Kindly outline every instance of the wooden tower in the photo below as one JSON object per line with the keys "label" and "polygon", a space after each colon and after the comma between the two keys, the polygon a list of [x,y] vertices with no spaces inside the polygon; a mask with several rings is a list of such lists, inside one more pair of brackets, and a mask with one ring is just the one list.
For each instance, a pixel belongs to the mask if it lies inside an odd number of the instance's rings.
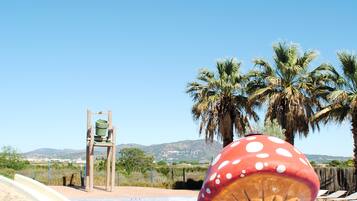
{"label": "wooden tower", "polygon": [[[87,109],[87,123],[86,144],[86,175],[85,184],[86,182],[85,188],[88,192],[93,190],[94,184],[94,166],[95,162],[94,153],[94,147],[106,147],[107,151],[106,158],[106,191],[112,191],[115,184],[115,170],[116,138],[116,128],[112,124],[112,111],[104,112],[96,112],[94,113]],[[108,129],[107,135],[105,139],[99,141],[95,139],[94,127],[92,124],[92,119],[94,115],[107,115]]]}

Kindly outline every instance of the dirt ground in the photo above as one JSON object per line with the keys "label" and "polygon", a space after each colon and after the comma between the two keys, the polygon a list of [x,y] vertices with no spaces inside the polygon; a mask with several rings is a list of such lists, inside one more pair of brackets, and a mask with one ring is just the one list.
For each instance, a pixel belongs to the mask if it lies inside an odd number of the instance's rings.
{"label": "dirt ground", "polygon": [[136,198],[145,197],[187,197],[185,196],[192,197],[197,197],[199,191],[184,190],[180,190],[162,189],[158,188],[138,187],[115,187],[113,192],[108,192],[103,189],[105,188],[99,187],[95,188],[92,192],[86,192],[82,189],[78,189],[69,187],[59,186],[50,186],[50,187],[69,198],[69,199],[74,198],[129,198],[138,197]]}
{"label": "dirt ground", "polygon": [[0,201],[24,201],[28,200],[24,197],[20,195],[15,191],[7,186],[0,183]]}

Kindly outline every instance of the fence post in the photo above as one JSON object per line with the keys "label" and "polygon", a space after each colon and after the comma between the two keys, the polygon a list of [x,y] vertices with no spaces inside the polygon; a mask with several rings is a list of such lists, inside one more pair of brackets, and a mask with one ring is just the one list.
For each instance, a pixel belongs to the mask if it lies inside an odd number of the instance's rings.
{"label": "fence post", "polygon": [[63,186],[64,186],[68,185],[66,183],[66,176],[64,176],[62,177],[63,181]]}
{"label": "fence post", "polygon": [[174,181],[174,170],[175,169],[171,168],[171,177],[173,183]]}
{"label": "fence post", "polygon": [[154,177],[153,173],[153,169],[150,170],[150,176],[151,184],[153,187],[154,179],[153,177]]}
{"label": "fence post", "polygon": [[116,176],[117,180],[117,186],[120,186],[120,178],[119,180],[120,174],[118,170],[117,172],[117,178]]}
{"label": "fence post", "polygon": [[80,177],[81,187],[84,188],[84,178],[82,170],[80,170],[80,175],[79,173]]}
{"label": "fence post", "polygon": [[51,163],[49,159],[48,164],[48,185],[50,185],[51,179]]}
{"label": "fence post", "polygon": [[183,168],[183,182],[186,182],[186,173],[185,175],[186,171],[185,173],[185,168]]}

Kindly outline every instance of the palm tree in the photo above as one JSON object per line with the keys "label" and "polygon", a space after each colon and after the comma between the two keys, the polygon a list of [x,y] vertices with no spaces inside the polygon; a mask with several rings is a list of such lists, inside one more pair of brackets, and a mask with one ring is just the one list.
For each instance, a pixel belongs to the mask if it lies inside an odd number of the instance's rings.
{"label": "palm tree", "polygon": [[226,59],[217,62],[216,66],[219,73],[215,73],[205,69],[200,70],[196,81],[188,83],[186,92],[193,98],[194,104],[192,108],[192,112],[194,119],[200,121],[200,126],[199,133],[204,132],[207,141],[208,140],[213,141],[214,135],[222,139],[223,139],[223,148],[233,141],[234,132],[244,135],[249,124],[248,117],[252,117],[256,121],[258,117],[254,110],[255,105],[248,107],[248,99],[245,92],[245,85],[246,77],[239,73],[241,63],[234,59]]}
{"label": "palm tree", "polygon": [[357,173],[357,55],[345,52],[341,52],[337,54],[337,55],[340,62],[342,66],[343,71],[343,75],[338,75],[335,80],[335,89],[330,93],[326,97],[328,105],[323,108],[318,112],[315,115],[313,119],[315,121],[323,121],[326,123],[330,121],[336,121],[341,123],[345,120],[350,120],[351,122],[352,129],[351,129],[354,141],[354,164]]}
{"label": "palm tree", "polygon": [[308,51],[300,54],[298,46],[294,44],[289,44],[281,42],[273,45],[274,55],[274,65],[272,66],[265,59],[257,59],[253,61],[255,65],[258,69],[253,70],[249,73],[250,79],[247,90],[250,95],[249,102],[259,102],[263,104],[267,103],[267,112],[265,116],[266,121],[277,121],[284,131],[285,139],[289,143],[294,144],[294,140],[296,133],[300,136],[308,136],[310,126],[313,130],[316,126],[318,127],[317,123],[309,121],[314,114],[314,110],[321,105],[317,94],[322,94],[321,88],[326,85],[321,85],[329,75],[323,71],[330,71],[329,65],[322,65],[312,71],[308,71],[309,64],[317,57],[316,51]]}

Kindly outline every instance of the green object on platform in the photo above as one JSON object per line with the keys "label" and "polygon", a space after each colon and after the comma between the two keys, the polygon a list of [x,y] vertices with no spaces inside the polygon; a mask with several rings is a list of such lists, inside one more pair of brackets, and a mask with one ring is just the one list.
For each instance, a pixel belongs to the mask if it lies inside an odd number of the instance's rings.
{"label": "green object on platform", "polygon": [[100,119],[96,121],[96,135],[99,136],[106,136],[107,134],[108,122],[105,120]]}

